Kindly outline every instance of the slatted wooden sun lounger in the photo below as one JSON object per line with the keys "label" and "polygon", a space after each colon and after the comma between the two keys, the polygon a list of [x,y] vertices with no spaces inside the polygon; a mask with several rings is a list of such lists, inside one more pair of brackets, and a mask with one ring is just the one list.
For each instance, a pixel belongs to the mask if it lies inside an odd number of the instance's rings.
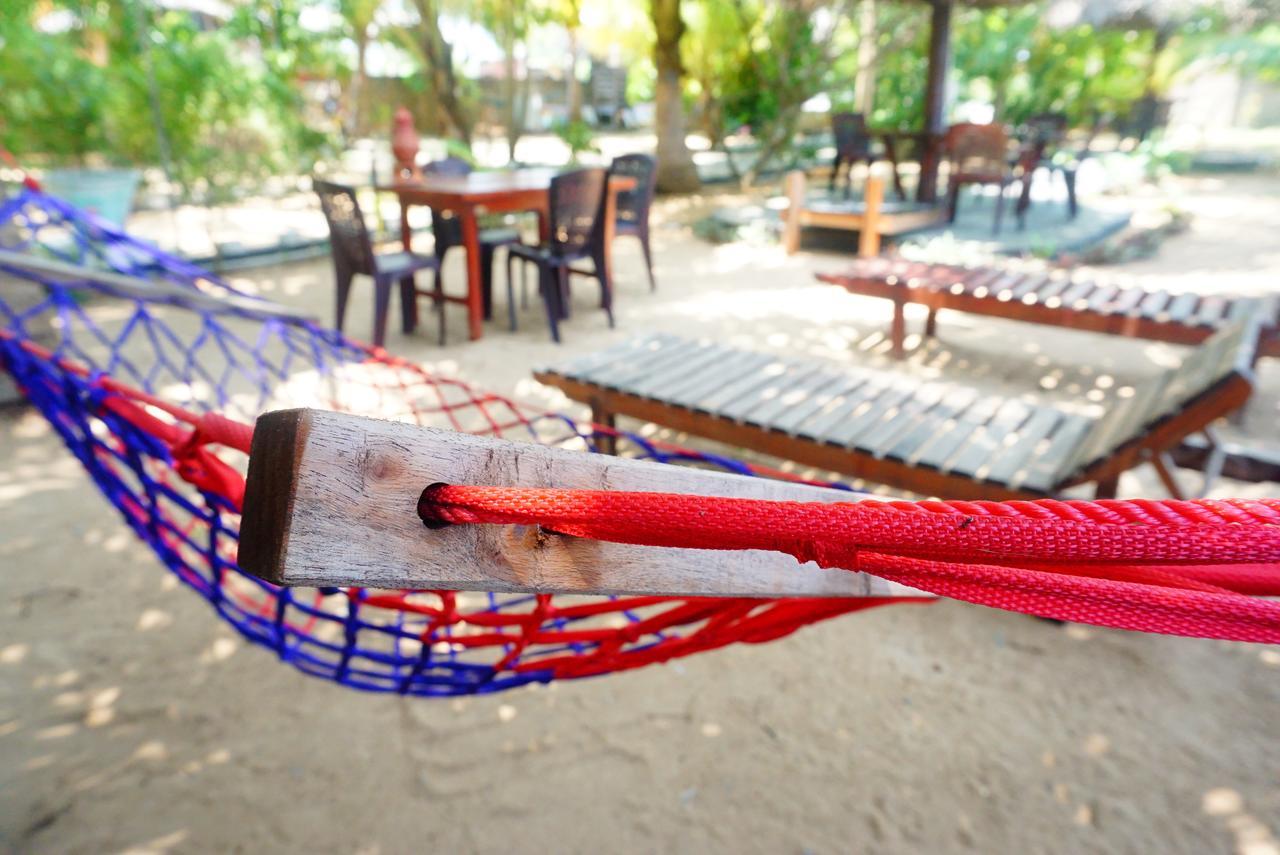
{"label": "slatted wooden sun lounger", "polygon": [[1261,324],[1257,356],[1280,356],[1280,294],[1263,297],[1232,297],[1216,295],[1178,294],[1071,278],[1062,271],[1029,272],[995,267],[978,268],[916,262],[895,258],[861,258],[839,273],[819,273],[816,278],[860,295],[889,299],[894,303],[891,339],[895,356],[903,355],[905,334],[904,305],[913,303],[929,308],[924,334],[934,335],[936,311],[946,309],[1123,336],[1185,344],[1198,344],[1224,324],[1258,318]]}
{"label": "slatted wooden sun lounger", "polygon": [[1098,496],[1114,495],[1119,474],[1145,461],[1152,462],[1172,495],[1180,495],[1167,453],[1187,437],[1243,405],[1252,390],[1250,361],[1257,325],[1235,324],[1225,327],[1189,353],[1182,363],[1112,401],[1101,417],[1091,417],[1060,406],[1031,403],[1014,396],[989,395],[963,383],[928,380],[904,373],[743,351],[708,341],[694,341],[663,334],[646,335],[535,374],[537,379],[592,407],[594,421],[609,426],[621,414],[788,460],[923,494],[951,499],[1041,498],[1080,484],[1096,483]]}

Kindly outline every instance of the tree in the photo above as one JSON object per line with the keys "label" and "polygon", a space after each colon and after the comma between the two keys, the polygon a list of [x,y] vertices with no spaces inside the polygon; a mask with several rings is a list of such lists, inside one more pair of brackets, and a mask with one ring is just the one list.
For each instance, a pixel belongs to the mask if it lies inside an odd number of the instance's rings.
{"label": "tree", "polygon": [[460,77],[454,68],[452,47],[443,37],[439,23],[439,5],[437,0],[413,0],[419,19],[410,29],[400,31],[402,41],[416,56],[422,66],[427,83],[456,136],[469,148],[472,140],[473,111]]}
{"label": "tree", "polygon": [[344,131],[347,137],[353,136],[359,124],[360,101],[366,80],[366,56],[371,37],[371,30],[377,13],[384,0],[339,0],[339,11],[356,46],[356,65],[346,95],[346,109],[343,124]]}
{"label": "tree", "polygon": [[572,123],[580,120],[582,111],[582,86],[577,77],[577,64],[580,40],[582,0],[548,0],[542,16],[546,22],[557,24],[565,29],[569,42],[569,48],[566,60],[566,76],[568,108],[567,122]]}
{"label": "tree", "polygon": [[[726,133],[746,129],[756,143],[756,154],[738,177],[744,188],[752,185],[764,167],[773,166],[779,157],[795,158],[794,142],[805,102],[834,83],[830,72],[836,55],[852,40],[844,5],[811,0],[704,0],[697,21],[699,26],[689,51],[702,93],[704,121],[714,145],[721,146]],[[730,168],[736,170],[735,160],[729,159]]]}
{"label": "tree", "polygon": [[508,153],[508,160],[515,161],[516,147],[525,127],[529,97],[530,80],[527,69],[521,82],[518,66],[517,48],[524,45],[530,28],[531,20],[530,10],[527,0],[489,0],[478,4],[479,22],[493,34],[504,54],[504,87],[503,96]]}
{"label": "tree", "polygon": [[657,139],[657,188],[664,192],[693,192],[701,186],[692,157],[685,141],[685,119],[682,95],[684,69],[680,54],[681,41],[686,29],[681,15],[680,0],[650,0],[650,12],[655,32],[654,61],[657,77],[655,89],[655,112]]}
{"label": "tree", "polygon": [[[72,0],[24,0],[12,16],[0,15],[0,41],[5,47],[5,61],[0,69],[0,141],[24,159],[55,166],[70,162],[80,165],[165,163],[184,195],[216,200],[267,176],[309,171],[328,139],[306,123],[299,83],[300,77],[329,75],[331,54],[313,33],[298,25],[299,4],[290,0],[239,5],[224,27],[209,31],[189,13],[135,0],[107,4]],[[58,12],[69,25],[58,33],[42,33],[36,25],[42,16]],[[258,51],[245,51],[246,42],[255,43]]]}

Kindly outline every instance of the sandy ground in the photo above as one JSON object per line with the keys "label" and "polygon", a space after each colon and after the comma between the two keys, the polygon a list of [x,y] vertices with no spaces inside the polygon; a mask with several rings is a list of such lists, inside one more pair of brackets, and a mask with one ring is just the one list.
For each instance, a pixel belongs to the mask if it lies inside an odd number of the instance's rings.
{"label": "sandy ground", "polygon": [[[0,847],[18,852],[523,851],[948,852],[1280,852],[1280,754],[1271,725],[1280,706],[1280,653],[1262,647],[1146,636],[1048,623],[960,604],[888,608],[815,626],[774,644],[726,649],[639,672],[449,702],[362,695],[300,675],[259,649],[246,647],[136,541],[36,415],[12,410],[0,416],[0,560],[8,583],[0,599]],[[665,204],[657,239],[659,291],[651,296],[633,247],[619,244],[618,330],[608,330],[588,285],[578,286],[564,347],[551,346],[535,302],[512,335],[496,322],[481,342],[465,343],[463,313],[450,311],[448,348],[435,347],[431,332],[389,340],[391,350],[528,399],[557,402],[529,379],[529,367],[597,348],[647,328],[710,335],[737,345],[885,365],[887,306],[814,284],[810,272],[840,263],[837,257],[700,243],[684,227],[698,202]],[[907,370],[965,378],[1009,392],[1077,400],[1142,378],[1178,356],[1176,348],[946,314],[938,338],[912,353]],[[1180,182],[1175,191],[1198,215],[1194,228],[1155,257],[1124,269],[1169,287],[1263,291],[1279,273],[1280,181],[1253,177]],[[237,282],[327,317],[333,285],[325,262],[257,271]],[[1280,397],[1280,370],[1264,363],[1261,396],[1252,406],[1242,434],[1272,442]],[[1122,495],[1159,495],[1152,475],[1141,471],[1123,480]],[[1222,483],[1213,494],[1276,495],[1276,486]],[[358,294],[348,329],[367,336],[368,295]],[[457,283],[457,257],[445,275]]]}

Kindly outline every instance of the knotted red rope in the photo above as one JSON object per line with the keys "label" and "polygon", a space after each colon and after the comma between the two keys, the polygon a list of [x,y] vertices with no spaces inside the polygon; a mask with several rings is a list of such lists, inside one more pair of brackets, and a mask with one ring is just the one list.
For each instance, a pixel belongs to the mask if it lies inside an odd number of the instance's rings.
{"label": "knotted red rope", "polygon": [[639,545],[715,549],[769,549],[826,567],[862,571],[941,596],[1034,615],[1149,632],[1280,644],[1280,604],[1256,597],[1280,594],[1280,500],[951,502],[901,502],[801,503],[665,494],[434,485],[423,492],[418,513],[429,527],[463,523],[538,525],[561,534]]}

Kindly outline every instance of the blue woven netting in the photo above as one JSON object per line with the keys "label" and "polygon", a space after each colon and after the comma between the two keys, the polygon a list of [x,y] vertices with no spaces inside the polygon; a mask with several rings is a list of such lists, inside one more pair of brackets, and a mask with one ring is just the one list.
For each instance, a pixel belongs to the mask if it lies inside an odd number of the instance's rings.
{"label": "blue woven netting", "polygon": [[[190,431],[180,413],[214,413],[249,424],[265,410],[301,406],[320,407],[592,451],[598,434],[565,415],[541,412],[368,348],[306,318],[292,315],[43,192],[26,187],[0,206],[0,249],[145,279],[144,283],[0,263],[0,362],[136,533],[177,576],[244,637],[306,673],[365,690],[421,695],[454,695],[501,690],[529,682],[597,674],[644,665],[742,640],[767,641],[805,624],[863,606],[850,600],[742,600],[642,597],[617,598],[359,589],[280,589],[241,571],[235,562],[239,521],[235,491],[181,476],[175,446]],[[619,436],[620,454],[752,474],[751,468],[730,458],[668,447],[625,432]],[[221,447],[215,451],[241,485],[246,455]]]}

